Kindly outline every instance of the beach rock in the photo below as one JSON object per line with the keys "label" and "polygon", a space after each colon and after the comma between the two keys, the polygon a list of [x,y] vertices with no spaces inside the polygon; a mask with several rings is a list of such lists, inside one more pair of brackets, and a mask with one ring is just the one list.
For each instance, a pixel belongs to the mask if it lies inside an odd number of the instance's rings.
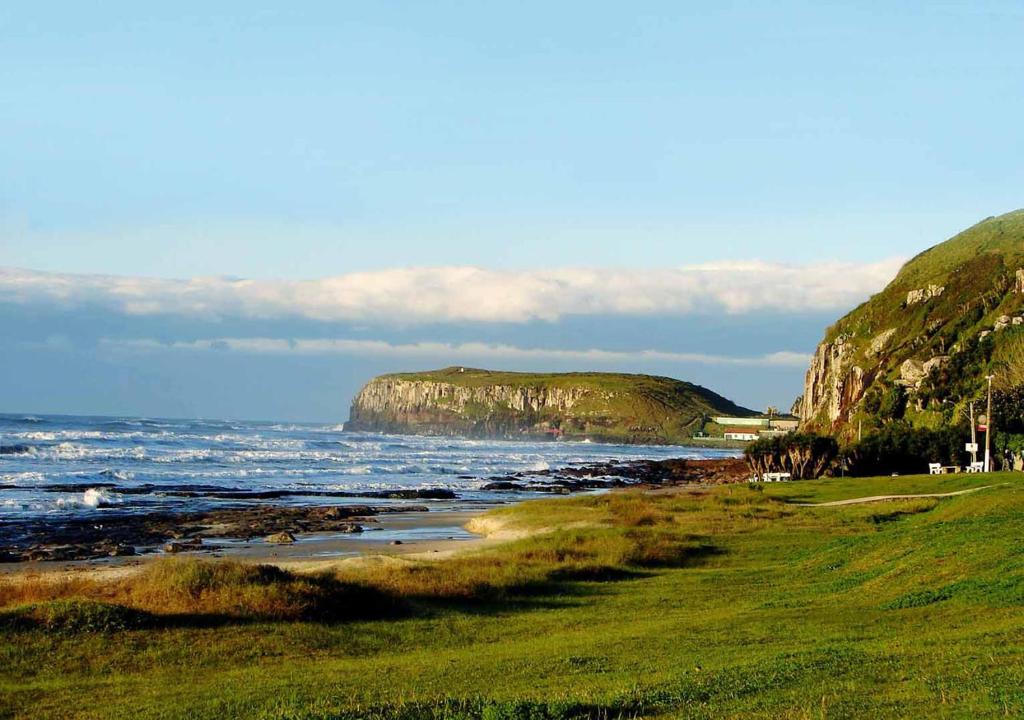
{"label": "beach rock", "polygon": [[133,556],[137,554],[136,550],[133,546],[125,544],[116,544],[109,548],[108,555],[112,557],[118,557]]}
{"label": "beach rock", "polygon": [[294,536],[290,532],[282,531],[268,536],[265,538],[265,542],[275,544],[293,544],[296,540]]}
{"label": "beach rock", "polygon": [[319,510],[316,514],[320,514],[324,520],[331,520],[346,519],[355,516],[370,515],[374,514],[374,510],[368,506],[330,506]]}
{"label": "beach rock", "polygon": [[202,547],[202,540],[199,538],[191,538],[187,539],[171,541],[163,545],[162,549],[164,553],[173,554],[196,550]]}
{"label": "beach rock", "polygon": [[485,491],[516,491],[526,489],[521,483],[508,480],[496,480],[485,484],[481,489]]}
{"label": "beach rock", "polygon": [[397,539],[393,540],[389,543],[389,544],[393,546],[403,545],[404,544],[402,540]]}
{"label": "beach rock", "polygon": [[10,445],[0,445],[0,455],[13,455],[28,454],[33,451],[33,446],[22,444],[12,444]]}
{"label": "beach rock", "polygon": [[378,494],[367,494],[368,497],[378,497],[390,499],[457,499],[456,493],[452,490],[440,488],[428,488],[426,489],[410,489],[390,491],[385,491]]}

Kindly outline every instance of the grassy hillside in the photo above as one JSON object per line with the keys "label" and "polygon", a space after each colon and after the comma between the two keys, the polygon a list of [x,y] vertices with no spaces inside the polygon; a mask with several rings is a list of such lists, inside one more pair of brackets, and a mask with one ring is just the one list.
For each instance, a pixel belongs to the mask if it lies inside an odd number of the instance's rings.
{"label": "grassy hillside", "polygon": [[[114,590],[50,585],[0,593],[0,665],[0,714],[6,717],[189,718],[756,718],[1019,717],[1024,715],[1024,487],[1018,474],[983,476],[904,477],[790,483],[760,488],[729,486],[672,495],[629,492],[521,504],[494,513],[509,528],[564,528],[446,562],[403,561],[314,578],[181,563],[150,572]],[[992,487],[956,497],[833,507],[804,507],[800,503],[893,493],[942,492],[987,485]],[[133,605],[135,613],[106,604],[44,598],[76,595]]]}
{"label": "grassy hillside", "polygon": [[[670,443],[687,441],[709,415],[723,414],[748,416],[754,413],[701,386],[665,377],[608,373],[524,373],[453,367],[435,371],[385,375],[374,379],[353,401],[351,428],[413,433],[511,437],[556,432],[566,439],[591,439],[617,442]],[[441,384],[444,390],[427,402],[414,398],[408,383]],[[515,406],[524,396],[535,400],[535,406]],[[380,391],[370,397],[374,387]]]}
{"label": "grassy hillside", "polygon": [[[863,421],[866,430],[898,415],[922,426],[945,424],[961,416],[966,402],[980,395],[986,373],[997,374],[997,384],[1013,385],[1008,360],[1024,349],[1024,325],[1012,325],[1012,319],[1024,315],[1024,293],[1016,292],[1017,272],[1024,267],[1024,209],[988,219],[909,260],[889,286],[828,328],[824,343],[834,358],[842,345],[842,365],[829,380],[840,399],[841,415],[836,422],[828,416],[828,403],[822,401],[807,409],[813,427],[845,431]],[[1011,324],[996,330],[1000,318],[1010,318]]]}

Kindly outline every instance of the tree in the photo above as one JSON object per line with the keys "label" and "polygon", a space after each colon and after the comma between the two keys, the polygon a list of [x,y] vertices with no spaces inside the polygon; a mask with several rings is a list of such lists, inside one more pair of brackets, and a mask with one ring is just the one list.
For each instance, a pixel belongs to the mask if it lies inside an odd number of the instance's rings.
{"label": "tree", "polygon": [[797,416],[801,416],[804,397],[803,395],[799,395],[794,401],[789,412],[793,415]]}
{"label": "tree", "polygon": [[946,427],[934,430],[925,428],[915,428],[903,422],[897,422],[886,426],[845,449],[843,455],[851,475],[864,476],[889,474],[894,472],[904,474],[925,473],[929,463],[937,462],[944,465],[963,465],[966,461],[965,441],[969,438],[969,430],[963,426]]}
{"label": "tree", "polygon": [[993,393],[992,400],[995,423],[998,430],[1013,434],[1024,434],[1024,385],[1020,385],[1008,390],[998,390]]}
{"label": "tree", "polygon": [[901,385],[894,384],[882,395],[878,411],[880,418],[886,421],[897,421],[902,419],[905,414],[907,403],[907,396],[906,389]]}
{"label": "tree", "polygon": [[794,432],[779,436],[763,437],[749,444],[745,450],[745,457],[749,466],[754,473],[760,476],[768,472],[789,472],[794,479],[811,479],[819,477],[829,470],[838,453],[838,443],[833,437]]}

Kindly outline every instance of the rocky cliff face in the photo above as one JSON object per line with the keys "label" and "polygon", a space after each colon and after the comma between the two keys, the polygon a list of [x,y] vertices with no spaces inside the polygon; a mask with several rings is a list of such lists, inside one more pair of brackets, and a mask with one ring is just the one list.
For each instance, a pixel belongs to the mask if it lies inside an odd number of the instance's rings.
{"label": "rocky cliff face", "polygon": [[808,422],[817,417],[826,418],[829,424],[834,424],[840,420],[851,406],[861,398],[865,383],[865,370],[855,363],[854,348],[843,334],[833,340],[821,343],[815,353],[806,375],[800,417],[802,421]]}
{"label": "rocky cliff face", "polygon": [[582,387],[569,388],[499,384],[470,387],[460,386],[447,382],[381,377],[370,381],[354,398],[347,428],[397,432],[412,429],[422,433],[437,434],[508,436],[531,432],[542,433],[552,429],[552,424],[542,421],[542,415],[567,415],[577,403],[592,391]]}
{"label": "rocky cliff face", "polygon": [[814,354],[806,375],[800,414],[803,428],[851,435],[859,423],[868,428],[896,419],[932,425],[950,422],[976,393],[985,374],[994,371],[1009,345],[1024,342],[1024,210],[988,219],[909,261],[887,288],[831,326]]}
{"label": "rocky cliff face", "polygon": [[750,414],[750,412],[701,387],[666,378],[604,374],[557,374],[541,375],[493,372],[463,368],[451,368],[432,372],[383,376],[373,379],[354,397],[345,430],[496,438],[537,437],[591,438],[628,442],[665,443],[686,440],[706,414]]}

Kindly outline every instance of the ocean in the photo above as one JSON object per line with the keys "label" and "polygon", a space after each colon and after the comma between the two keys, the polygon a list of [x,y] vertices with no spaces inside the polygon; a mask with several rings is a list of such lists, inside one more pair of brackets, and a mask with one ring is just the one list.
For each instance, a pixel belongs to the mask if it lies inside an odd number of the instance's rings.
{"label": "ocean", "polygon": [[461,505],[501,502],[530,496],[482,490],[490,478],[521,471],[552,469],[612,460],[734,457],[737,451],[671,446],[638,446],[572,442],[529,442],[345,433],[341,425],[194,419],[190,420],[42,415],[0,415],[0,519],[7,521],[93,515],[200,510],[262,500],[255,494],[276,492],[273,503],[298,505],[366,503],[319,493],[441,488],[455,491],[457,499],[404,501],[452,509]]}

